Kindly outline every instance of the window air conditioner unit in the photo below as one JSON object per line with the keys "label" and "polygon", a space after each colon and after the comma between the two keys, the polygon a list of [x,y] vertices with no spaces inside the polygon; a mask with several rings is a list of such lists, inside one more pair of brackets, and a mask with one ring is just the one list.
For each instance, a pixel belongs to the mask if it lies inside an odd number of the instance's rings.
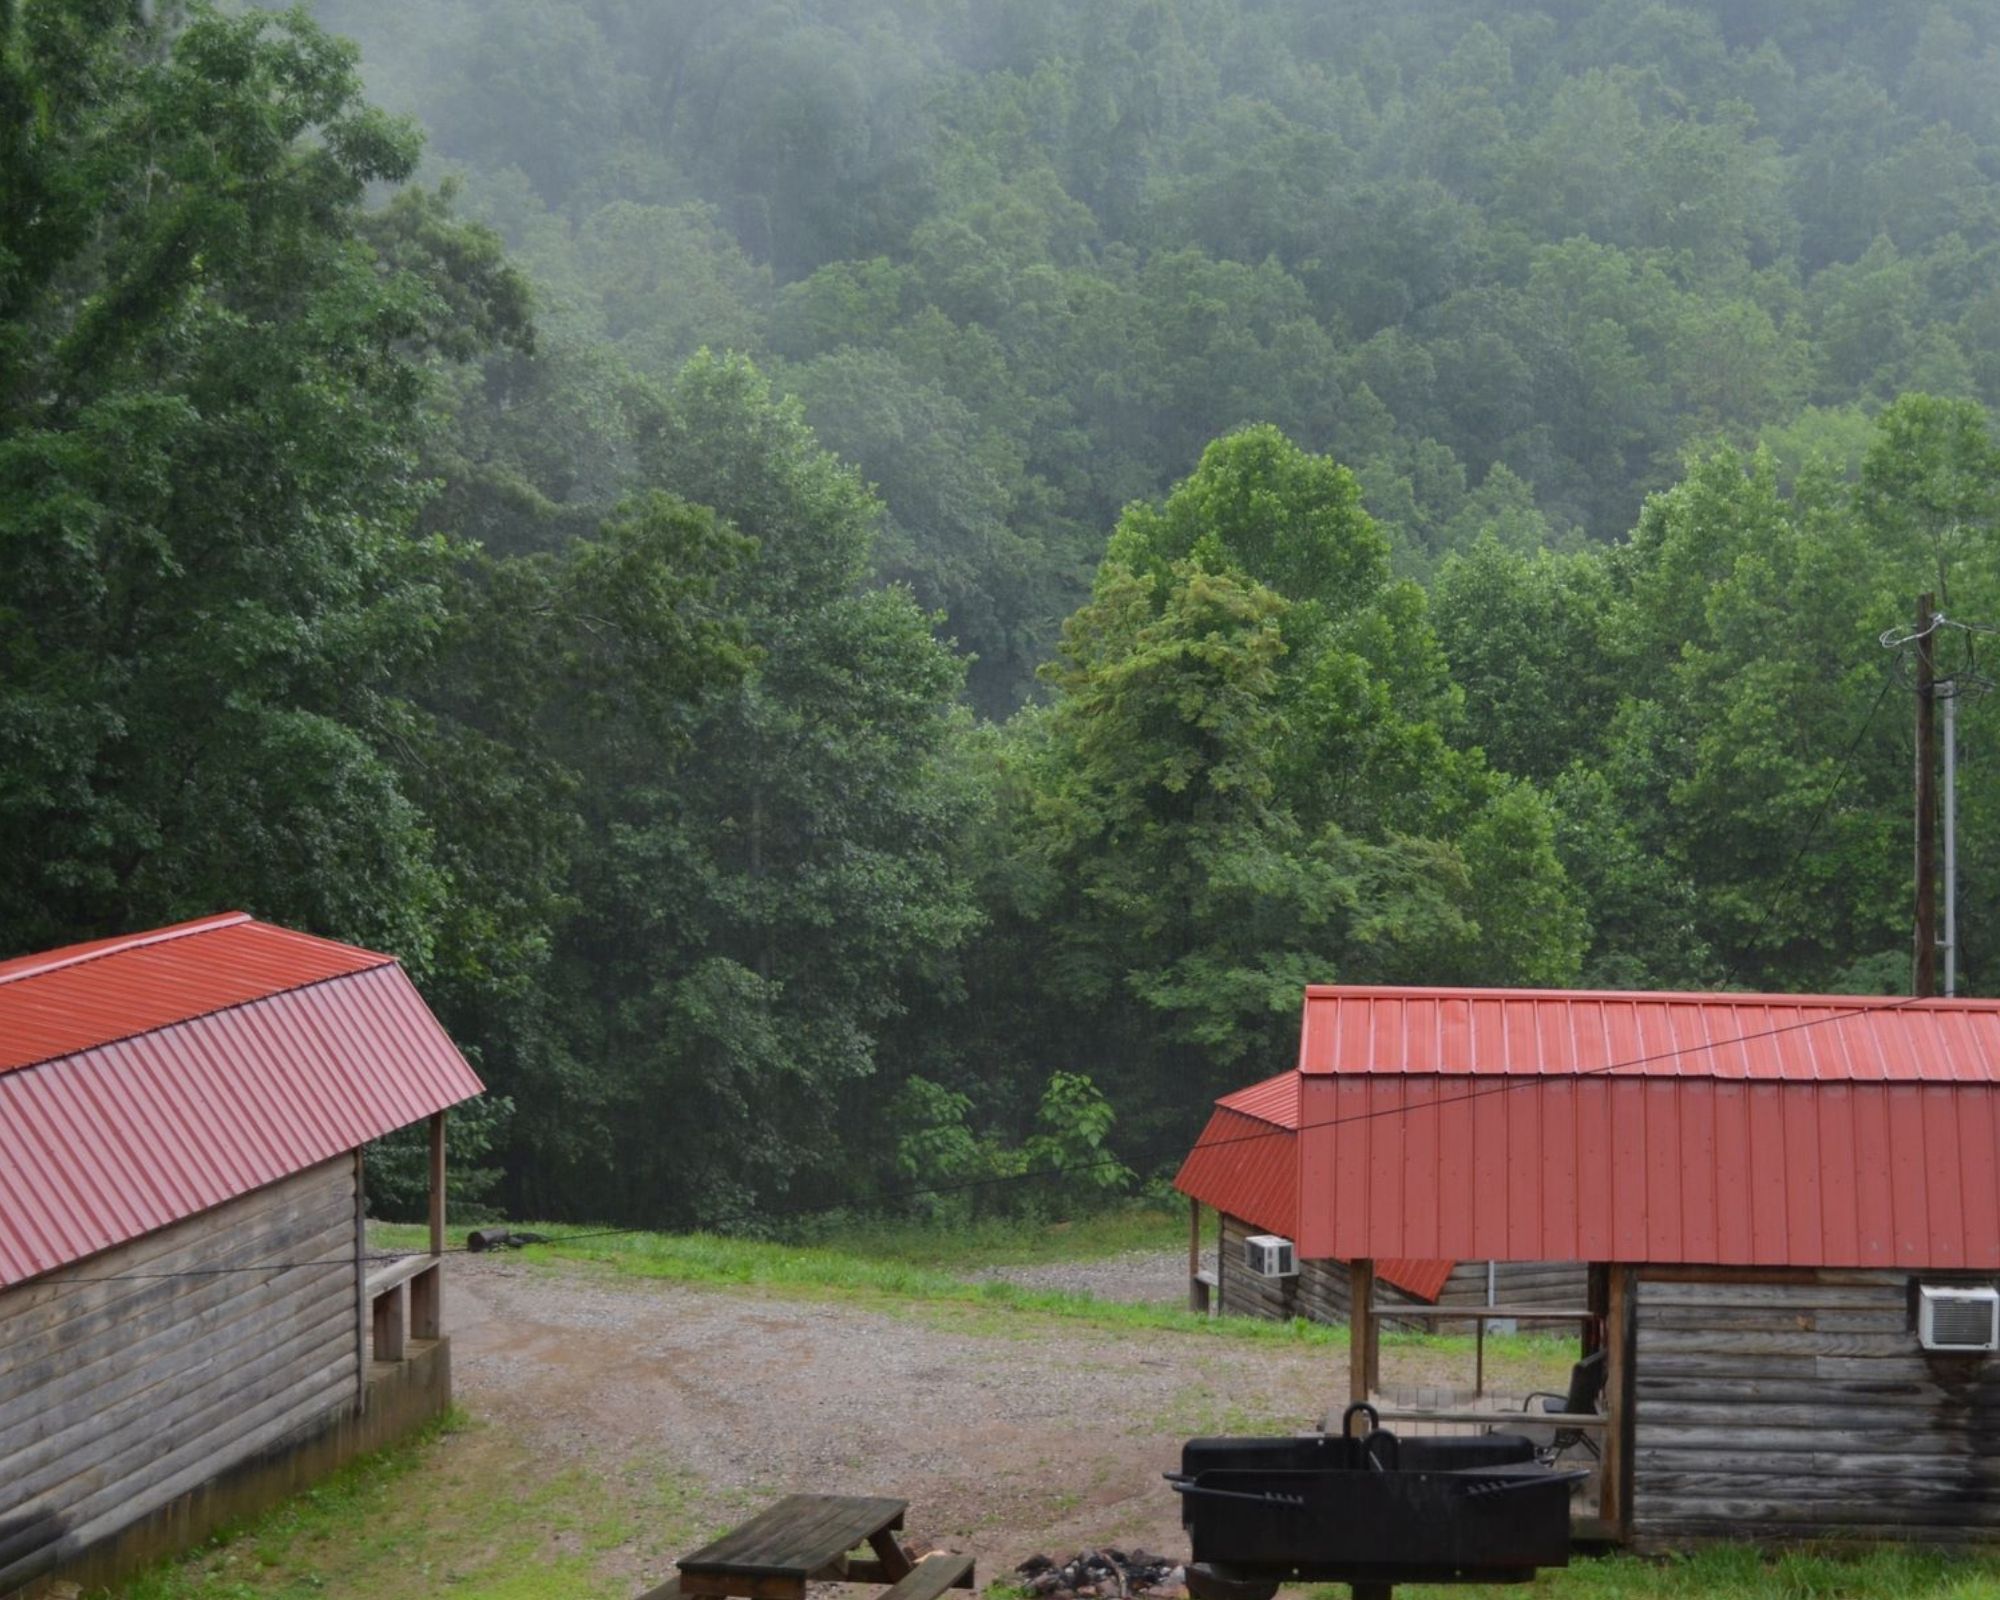
{"label": "window air conditioner unit", "polygon": [[1282,1278],[1296,1276],[1297,1270],[1295,1248],[1292,1240],[1272,1235],[1248,1236],[1245,1241],[1245,1258],[1248,1269],[1251,1273],[1268,1278]]}
{"label": "window air conditioner unit", "polygon": [[2000,1350],[2000,1291],[1990,1287],[1949,1288],[1925,1286],[1920,1288],[1918,1329],[1921,1348],[1929,1350],[1971,1352]]}

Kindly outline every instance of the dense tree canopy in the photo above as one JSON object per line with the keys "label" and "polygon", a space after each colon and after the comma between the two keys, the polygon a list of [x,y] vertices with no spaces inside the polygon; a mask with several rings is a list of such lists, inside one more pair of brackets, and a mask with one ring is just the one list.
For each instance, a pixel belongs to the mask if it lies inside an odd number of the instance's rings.
{"label": "dense tree canopy", "polygon": [[[411,537],[424,353],[486,331],[518,332],[525,298],[490,237],[409,238],[406,211],[363,219],[365,186],[410,176],[417,138],[361,103],[352,53],[297,22],[199,17],[160,62],[135,59],[150,33],[133,8],[104,4],[64,13],[36,6],[9,26],[5,235],[0,235],[0,302],[6,359],[0,395],[0,524],[5,525],[0,733],[0,837],[12,866],[0,896],[0,919],[25,946],[82,925],[143,925],[182,906],[245,897],[427,957],[444,883],[426,823],[399,788],[390,751],[412,714],[400,687],[441,621],[441,552]],[[400,235],[394,256],[370,246],[374,235]]]}
{"label": "dense tree canopy", "polygon": [[1600,542],[1620,538],[1694,445],[1751,447],[1810,407],[1873,410],[1906,389],[2000,403],[2000,17],[1970,0],[1834,0],[1805,9],[1686,0],[1280,0],[1251,6],[1206,0],[667,0],[644,6],[565,0],[531,8],[318,0],[318,15],[363,42],[373,90],[429,126],[437,164],[466,174],[468,200],[624,365],[663,380],[701,345],[753,355],[887,501],[880,571],[910,583],[970,654],[974,703],[996,716],[1020,704],[1126,504],[1164,494],[1220,432],[1262,421],[1353,469],[1405,572],[1421,575],[1497,521]]}
{"label": "dense tree canopy", "polygon": [[[1046,1161],[1083,1162],[1091,1192],[1157,1173],[1218,1091],[1285,1065],[1303,983],[1335,980],[1892,990],[1907,982],[1909,698],[1878,638],[1938,594],[1942,670],[1974,688],[2000,588],[2000,16],[1950,0],[1755,6],[1702,0],[650,0],[319,0],[311,14],[117,0],[0,1],[0,954],[235,906],[398,953],[490,1080],[488,1199],[523,1213],[717,1225],[874,1200],[922,1175],[997,1186]],[[2000,985],[2000,798],[1984,700],[1963,702],[1961,971],[1975,992]],[[377,1186],[390,1204],[411,1170],[385,1152]]]}

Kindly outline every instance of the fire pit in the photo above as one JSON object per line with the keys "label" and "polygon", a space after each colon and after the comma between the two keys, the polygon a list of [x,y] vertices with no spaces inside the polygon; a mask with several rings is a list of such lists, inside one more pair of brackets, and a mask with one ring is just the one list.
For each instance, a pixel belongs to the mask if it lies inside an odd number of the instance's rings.
{"label": "fire pit", "polygon": [[[1386,1600],[1395,1583],[1504,1583],[1529,1581],[1539,1567],[1568,1564],[1570,1486],[1588,1472],[1554,1470],[1537,1462],[1531,1440],[1510,1434],[1402,1440],[1379,1426],[1373,1407],[1355,1406],[1344,1417],[1342,1434],[1287,1438],[1195,1439],[1184,1446],[1181,1471],[1167,1476],[1183,1500],[1183,1523],[1193,1540],[1187,1587],[1198,1600],[1269,1600],[1282,1582],[1348,1582],[1357,1600]],[[1371,1429],[1359,1438],[1350,1432],[1354,1417],[1365,1414]]]}

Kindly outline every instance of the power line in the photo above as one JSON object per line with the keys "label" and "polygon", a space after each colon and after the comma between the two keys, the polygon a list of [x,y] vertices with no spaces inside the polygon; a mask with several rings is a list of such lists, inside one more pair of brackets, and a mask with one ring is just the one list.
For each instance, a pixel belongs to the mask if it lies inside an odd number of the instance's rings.
{"label": "power line", "polygon": [[[1504,1080],[1458,1095],[1433,1099],[1420,1104],[1385,1107],[1300,1124],[1296,1129],[1273,1126],[1267,1131],[1199,1141],[1191,1148],[1182,1141],[1163,1141],[1120,1155],[1009,1174],[993,1175],[891,1191],[874,1197],[881,1204],[1064,1177],[1179,1149],[1215,1150],[1241,1144],[1448,1108],[1546,1083],[1547,1075],[1508,1075]],[[1596,1078],[1708,1051],[1715,1051],[1872,1014],[1893,1012],[1918,1003],[1923,997],[1912,996],[1884,1005],[1856,1006],[1796,1022],[1630,1058],[1563,1075],[1562,1081]],[[348,1253],[337,1257],[187,1269],[155,1273],[123,1273],[62,1280],[48,1287],[80,1287],[94,1284],[192,1278],[400,1261],[411,1253]],[[847,1210],[847,1203],[818,1203],[792,1207],[748,1211],[713,1219],[702,1232],[753,1221],[795,1220]],[[659,1231],[641,1227],[619,1227],[562,1234],[547,1241],[557,1245],[598,1238],[623,1237]],[[446,1255],[477,1253],[459,1245],[441,1252]]]}
{"label": "power line", "polygon": [[[872,1198],[880,1205],[1065,1177],[1179,1150],[1215,1150],[1232,1145],[1451,1107],[1546,1081],[1540,1075],[1514,1077],[1464,1094],[1408,1105],[1382,1108],[1288,1128],[1186,1144],[1181,1140],[1165,1141],[1089,1161],[1010,1174],[991,1175],[886,1192]],[[1854,760],[1895,682],[1887,678],[1842,755],[1834,776],[1779,884],[1745,942],[1754,941],[1773,917],[1830,812]],[[1879,1011],[1898,1010],[1924,997],[1914,995],[1891,1005],[1860,1007],[1762,1031],[1617,1062],[1567,1075],[1567,1080],[1603,1076],[1707,1050],[1717,1050]],[[319,1261],[266,1263],[62,1280],[66,1286],[343,1266],[401,1260],[405,1253],[362,1253]],[[703,1231],[752,1222],[796,1220],[848,1210],[848,1202],[759,1209],[713,1219]],[[559,1235],[548,1242],[562,1244],[598,1238],[633,1236],[658,1230],[632,1227],[599,1229]],[[1999,631],[1983,625],[1956,624],[1937,614],[1924,637],[1947,625],[1971,632]],[[1885,646],[1907,643],[1918,635],[1892,640],[1893,630],[1882,637]],[[448,1248],[443,1254],[475,1254],[464,1246]]]}

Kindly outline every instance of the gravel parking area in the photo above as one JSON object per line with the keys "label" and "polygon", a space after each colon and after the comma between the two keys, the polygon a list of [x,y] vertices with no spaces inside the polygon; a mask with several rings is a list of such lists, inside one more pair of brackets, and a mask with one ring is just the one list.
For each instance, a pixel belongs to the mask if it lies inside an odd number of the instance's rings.
{"label": "gravel parking area", "polygon": [[[1188,1295],[1186,1250],[1162,1251],[1136,1251],[1098,1260],[1015,1267],[986,1268],[969,1275],[972,1281],[1004,1281],[1030,1288],[1089,1294],[1103,1300],[1183,1306]],[[1204,1253],[1203,1266],[1213,1272],[1216,1258],[1213,1249]]]}
{"label": "gravel parking area", "polygon": [[[1189,1435],[1223,1429],[1306,1427],[1345,1375],[1333,1352],[1163,1333],[1115,1333],[1023,1313],[955,1305],[881,1309],[616,1277],[586,1268],[470,1258],[452,1264],[450,1322],[458,1400],[472,1412],[522,1438],[540,1460],[585,1466],[612,1479],[637,1471],[683,1473],[697,1513],[719,1527],[770,1496],[797,1490],[892,1494],[910,1500],[910,1538],[975,1553],[988,1581],[1036,1551],[1060,1555],[1105,1544],[1175,1553],[1182,1549],[1176,1500],[1160,1481]],[[1136,1295],[1160,1282],[1159,1267],[1134,1261],[1059,1269],[1100,1294],[1115,1275]]]}

